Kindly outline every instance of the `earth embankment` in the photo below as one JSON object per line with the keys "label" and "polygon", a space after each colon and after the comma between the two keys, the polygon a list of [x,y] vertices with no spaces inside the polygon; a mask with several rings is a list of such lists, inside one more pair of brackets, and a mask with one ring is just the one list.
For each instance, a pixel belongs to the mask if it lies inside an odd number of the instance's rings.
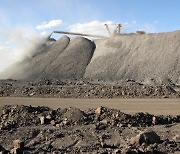
{"label": "earth embankment", "polygon": [[132,79],[139,82],[148,83],[161,83],[167,80],[171,80],[176,83],[180,82],[180,31],[175,32],[140,35],[124,35],[113,37],[109,39],[101,40],[96,40],[96,49],[92,59],[86,70],[85,77],[93,79],[104,79],[112,81],[122,80],[127,79]]}
{"label": "earth embankment", "polygon": [[33,80],[44,78],[51,79],[79,79],[84,78],[108,81],[119,81],[129,79],[131,79],[141,83],[160,84],[164,82],[172,82],[178,84],[180,83],[180,31],[174,31],[176,32],[160,33],[139,35],[137,34],[122,34],[118,36],[114,36],[107,39],[103,39],[92,41],[85,38],[79,37],[71,39],[65,36],[51,45],[46,47],[43,51],[30,58],[15,64],[4,72],[5,75],[0,74],[0,78],[4,79]]}

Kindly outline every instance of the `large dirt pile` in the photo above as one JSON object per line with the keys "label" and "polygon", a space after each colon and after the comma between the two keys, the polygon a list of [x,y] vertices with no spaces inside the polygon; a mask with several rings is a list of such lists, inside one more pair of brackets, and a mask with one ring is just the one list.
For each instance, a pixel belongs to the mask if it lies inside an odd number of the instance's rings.
{"label": "large dirt pile", "polygon": [[[95,40],[95,43],[87,39],[80,37],[71,40],[66,36],[65,36],[53,44],[46,47],[47,48],[30,59],[27,59],[14,65],[10,68],[6,70],[6,75],[4,79],[10,78],[15,79],[21,79],[32,80],[44,78],[51,79],[76,79],[85,78],[98,80],[101,79],[107,81],[117,81],[129,79],[134,80],[140,83],[148,83],[159,84],[166,82],[180,83],[180,31],[175,31],[175,32],[152,34],[146,34],[142,35],[134,34],[123,34],[119,36],[114,36],[108,39]],[[0,78],[2,78],[1,74]]]}
{"label": "large dirt pile", "polygon": [[92,57],[95,48],[95,44],[89,40],[81,37],[78,37],[74,39],[70,40],[69,37],[65,36],[53,44],[49,46],[46,47],[43,51],[31,58],[26,59],[21,62],[15,64],[6,70],[3,74],[1,78],[8,78],[21,80],[23,79],[28,80],[32,80],[44,78],[54,79],[56,78],[73,79],[82,78],[84,74],[86,68]]}
{"label": "large dirt pile", "polygon": [[139,82],[155,82],[160,83],[166,80],[171,80],[176,83],[180,83],[180,31],[174,31],[176,32],[154,34],[136,35],[131,34],[127,35],[116,36],[109,39],[96,41],[96,49],[93,57],[91,61],[86,70],[85,77],[93,79],[104,79],[114,81],[114,80],[131,79],[135,80]]}
{"label": "large dirt pile", "polygon": [[32,79],[32,80],[41,76],[44,71],[49,68],[49,67],[54,60],[56,58],[61,54],[68,45],[70,40],[68,37],[65,36],[63,37],[52,45],[46,47],[43,51],[31,58],[28,58],[24,60],[13,65],[2,73],[6,78],[21,79]]}

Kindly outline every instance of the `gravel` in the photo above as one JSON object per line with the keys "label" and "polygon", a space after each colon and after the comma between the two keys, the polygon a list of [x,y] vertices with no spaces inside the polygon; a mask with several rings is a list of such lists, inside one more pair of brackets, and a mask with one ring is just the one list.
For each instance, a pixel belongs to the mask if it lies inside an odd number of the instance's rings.
{"label": "gravel", "polygon": [[[62,54],[61,54],[55,59],[54,60],[50,66],[51,69],[45,71],[47,75],[48,74],[47,78],[53,79],[51,78],[62,79],[79,79],[83,77],[85,70],[91,59],[94,52],[95,46],[95,44],[89,40],[81,37],[76,37],[75,39],[71,40],[68,46],[63,52]],[[41,77],[47,77],[45,76],[41,75],[43,76]]]}
{"label": "gravel", "polygon": [[7,79],[17,79],[34,80],[42,78],[55,79],[78,79],[85,78],[99,80],[103,80],[107,82],[111,81],[134,80],[141,83],[154,84],[161,84],[165,82],[172,82],[180,85],[180,47],[179,43],[180,39],[180,31],[173,32],[163,33],[145,34],[141,35],[135,34],[123,34],[119,36],[114,36],[108,39],[101,39],[94,42],[82,37],[77,37],[71,40],[66,35],[52,45],[48,46],[41,52],[35,55],[31,59],[27,59],[14,65],[5,71],[6,75],[0,74],[0,78]]}
{"label": "gravel", "polygon": [[130,79],[143,83],[151,83],[160,84],[166,80],[170,80],[176,83],[180,83],[180,47],[179,43],[180,39],[180,31],[174,31],[176,32],[162,33],[148,34],[140,35],[130,34],[118,36],[113,37],[109,39],[99,40],[96,41],[96,49],[93,56],[91,61],[86,70],[85,75],[86,78],[95,79],[104,79],[108,81],[116,81]]}
{"label": "gravel", "polygon": [[70,40],[70,38],[66,36],[64,36],[53,44],[49,46],[48,46],[41,52],[33,57],[29,59],[26,59],[21,62],[19,62],[10,67],[9,69],[5,70],[5,78],[2,72],[1,78],[11,79],[26,80],[36,80],[42,78],[46,78],[53,79],[57,78],[64,79],[71,79],[82,78],[84,74],[86,68],[89,63],[94,52],[95,46],[95,44],[91,41],[87,39],[80,37]]}

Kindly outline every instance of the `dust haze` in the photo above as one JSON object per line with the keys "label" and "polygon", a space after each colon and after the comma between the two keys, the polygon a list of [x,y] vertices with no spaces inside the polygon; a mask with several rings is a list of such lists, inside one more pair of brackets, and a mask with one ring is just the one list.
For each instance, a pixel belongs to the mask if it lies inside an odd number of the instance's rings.
{"label": "dust haze", "polygon": [[1,68],[0,72],[1,72],[11,65],[17,62],[23,61],[24,59],[31,58],[37,53],[41,51],[36,49],[38,49],[45,43],[48,36],[46,35],[40,35],[30,28],[21,27],[17,27],[15,28],[8,28],[5,32],[2,28],[0,31],[0,54]]}

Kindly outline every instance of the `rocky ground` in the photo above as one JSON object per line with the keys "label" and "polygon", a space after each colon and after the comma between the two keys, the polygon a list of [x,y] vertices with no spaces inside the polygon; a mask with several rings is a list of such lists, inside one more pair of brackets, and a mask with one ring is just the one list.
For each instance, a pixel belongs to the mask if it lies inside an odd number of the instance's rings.
{"label": "rocky ground", "polygon": [[60,153],[101,153],[105,154],[112,153],[116,154],[117,153],[133,154],[140,153],[144,154],[163,153],[180,153],[180,115],[174,116],[157,116],[146,113],[137,113],[133,115],[127,114],[115,109],[113,109],[102,107],[85,111],[75,108],[69,108],[53,110],[51,108],[45,107],[17,106],[4,106],[0,108],[0,153],[54,153],[52,154]]}
{"label": "rocky ground", "polygon": [[33,82],[10,80],[0,80],[0,97],[46,97],[69,98],[180,98],[180,90],[179,92],[180,87],[172,83],[167,83],[159,85],[147,84],[138,83],[132,80],[127,80],[123,82],[111,83],[104,82],[100,81],[93,82],[95,81],[75,80],[71,81],[65,80],[52,80],[42,79],[44,80],[33,81]]}
{"label": "rocky ground", "polygon": [[[6,106],[0,107],[0,153],[28,153],[85,153],[115,153],[133,154],[140,153],[144,154],[163,153],[180,153],[180,115],[172,116],[159,116],[146,113],[137,113],[133,115],[127,114],[115,109],[100,107],[96,109],[90,109],[85,111],[75,108],[59,108],[55,110],[47,107],[37,107],[18,105]],[[42,79],[44,80],[32,81],[0,80],[0,97],[46,97],[69,98],[180,98],[179,86],[171,83],[159,85],[147,85],[130,80],[116,83],[110,83],[99,81],[94,81],[76,80],[72,81],[64,80],[52,80]]]}

